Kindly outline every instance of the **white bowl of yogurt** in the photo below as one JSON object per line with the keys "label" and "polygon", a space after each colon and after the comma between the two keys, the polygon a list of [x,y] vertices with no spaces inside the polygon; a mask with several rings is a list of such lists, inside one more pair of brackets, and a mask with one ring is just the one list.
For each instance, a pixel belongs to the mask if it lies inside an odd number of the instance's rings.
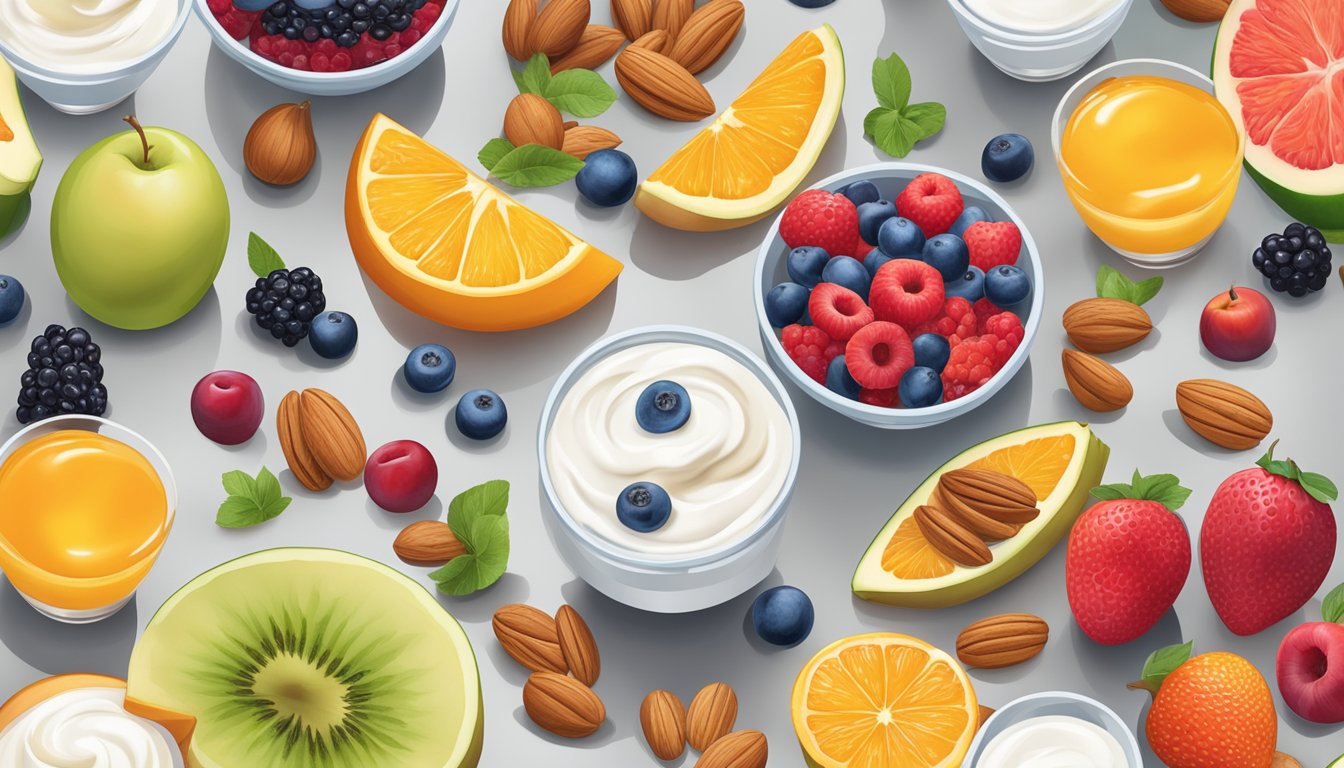
{"label": "white bowl of yogurt", "polygon": [[[542,515],[555,547],[576,575],[610,598],[640,609],[662,613],[683,613],[711,607],[744,593],[769,575],[776,561],[786,509],[794,487],[800,459],[800,429],[794,408],[781,382],[759,358],[729,339],[689,327],[649,326],[609,336],[587,349],[560,375],[543,409],[537,447],[543,495],[550,508]],[[669,380],[684,388],[691,409],[685,424],[667,433],[648,432],[635,417],[638,398],[651,384]],[[616,513],[617,501],[632,484],[655,483],[671,498],[671,514],[655,531],[643,532],[627,526]]]}
{"label": "white bowl of yogurt", "polygon": [[21,81],[57,110],[73,114],[95,113],[109,108],[128,98],[149,78],[180,35],[191,12],[191,0],[83,0],[77,3],[46,0],[0,0],[0,54],[12,65]]}
{"label": "white bowl of yogurt", "polygon": [[1027,81],[1049,81],[1063,78],[1078,71],[1108,43],[1124,22],[1133,0],[948,0],[958,22],[974,46],[999,69],[1016,78]]}
{"label": "white bowl of yogurt", "polygon": [[1079,694],[1058,691],[1032,694],[1015,700],[997,711],[981,726],[960,768],[1019,768],[1023,766],[1040,766],[1044,768],[1142,768],[1143,762],[1137,741],[1133,733],[1114,711],[1097,701]]}

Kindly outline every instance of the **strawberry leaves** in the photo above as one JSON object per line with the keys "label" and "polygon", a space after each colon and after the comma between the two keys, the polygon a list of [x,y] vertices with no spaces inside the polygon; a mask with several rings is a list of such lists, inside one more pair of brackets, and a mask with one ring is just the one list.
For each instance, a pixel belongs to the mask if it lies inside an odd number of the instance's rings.
{"label": "strawberry leaves", "polygon": [[1096,279],[1097,297],[1123,300],[1140,306],[1157,295],[1164,283],[1163,277],[1158,276],[1135,282],[1114,268],[1103,265],[1098,271]]}
{"label": "strawberry leaves", "polygon": [[1158,502],[1174,512],[1184,504],[1191,494],[1191,490],[1180,485],[1179,477],[1169,474],[1159,474],[1143,477],[1136,468],[1130,484],[1122,483],[1103,485],[1093,489],[1090,495],[1099,500],[1104,501],[1132,499]]}
{"label": "strawberry leaves", "polygon": [[1271,474],[1277,475],[1296,482],[1316,501],[1327,504],[1338,499],[1338,489],[1332,481],[1320,474],[1302,471],[1292,459],[1284,460],[1275,460],[1272,455],[1278,443],[1276,439],[1264,455],[1256,464]]}
{"label": "strawberry leaves", "polygon": [[1169,646],[1154,651],[1145,661],[1140,680],[1126,685],[1130,689],[1145,690],[1155,695],[1166,678],[1190,658],[1193,647],[1193,641],[1182,644]]}
{"label": "strawberry leaves", "polygon": [[1325,598],[1322,605],[1322,620],[1328,623],[1344,624],[1344,583],[1333,589]]}

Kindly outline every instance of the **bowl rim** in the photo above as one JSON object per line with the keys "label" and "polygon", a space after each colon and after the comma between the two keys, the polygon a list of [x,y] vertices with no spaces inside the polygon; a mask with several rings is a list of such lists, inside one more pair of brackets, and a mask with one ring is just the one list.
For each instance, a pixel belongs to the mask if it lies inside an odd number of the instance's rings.
{"label": "bowl rim", "polygon": [[1055,32],[1033,33],[1016,30],[989,21],[980,17],[965,5],[965,0],[947,0],[956,15],[971,25],[982,35],[1012,42],[1037,44],[1080,41],[1091,37],[1114,21],[1116,16],[1126,14],[1134,0],[1113,0],[1114,4],[1110,9],[1077,27]]}
{"label": "bowl rim", "polygon": [[[226,32],[214,17],[207,0],[186,0],[196,9],[196,14],[207,29],[213,42],[234,58],[254,69],[282,78],[295,78],[301,81],[328,84],[336,84],[359,81],[385,71],[393,64],[405,58],[409,61],[415,61],[414,55],[429,44],[441,26],[451,24],[461,0],[441,0],[444,8],[432,27],[414,44],[395,57],[367,67],[339,72],[318,72],[294,69],[269,60],[256,53]],[[432,45],[436,48],[442,45],[442,39]]]}
{"label": "bowl rim", "polygon": [[[976,391],[962,398],[918,409],[874,406],[841,396],[799,372],[788,369],[787,378],[815,400],[849,418],[860,421],[854,414],[875,418],[870,424],[908,425],[913,427],[932,426],[973,410],[990,398],[1020,371],[1026,362],[1044,313],[1045,284],[1044,267],[1037,247],[1025,222],[1002,196],[986,185],[966,175],[945,168],[919,163],[893,161],[875,163],[846,170],[821,180],[808,188],[834,190],[849,182],[878,175],[889,176],[891,171],[911,171],[916,174],[937,173],[949,178],[961,188],[967,186],[1002,210],[1021,232],[1026,256],[1034,269],[1032,298],[1024,322],[1024,339],[1002,368]],[[753,292],[758,328],[763,337],[763,343],[776,345],[772,354],[783,354],[782,345],[764,310],[766,270],[776,247],[787,247],[778,239],[782,211],[772,224],[758,252],[753,283]]]}
{"label": "bowl rim", "polygon": [[[556,378],[543,407],[537,432],[537,456],[542,490],[551,508],[550,513],[562,523],[566,531],[588,550],[618,565],[645,570],[673,572],[725,561],[750,548],[783,521],[800,470],[802,443],[800,423],[788,392],[770,365],[740,343],[719,334],[685,325],[656,324],[636,327],[603,337],[585,348]],[[749,370],[768,388],[784,412],[793,436],[788,472],[770,508],[753,527],[726,543],[709,551],[665,556],[634,551],[616,544],[578,523],[559,500],[549,469],[548,445],[551,428],[557,409],[577,377],[598,361],[615,352],[644,344],[661,342],[688,343],[712,349],[732,357]]]}
{"label": "bowl rim", "polygon": [[17,72],[55,83],[80,86],[114,82],[134,74],[148,63],[161,59],[178,40],[192,12],[195,0],[178,0],[178,10],[168,34],[148,51],[114,69],[101,69],[95,72],[80,73],[57,70],[35,63],[20,54],[0,38],[0,53]]}
{"label": "bowl rim", "polygon": [[[1080,693],[1061,690],[1052,690],[1027,694],[1012,700],[994,712],[978,730],[966,755],[963,768],[974,768],[975,764],[972,760],[979,757],[976,750],[988,743],[989,725],[997,720],[1007,719],[1016,710],[1038,701],[1054,701],[1061,704],[1069,704],[1094,712],[1098,717],[1122,728],[1126,738],[1121,740],[1121,746],[1127,757],[1134,756],[1140,759],[1142,754],[1134,730],[1112,709],[1100,701]],[[1141,762],[1128,768],[1142,768]]]}

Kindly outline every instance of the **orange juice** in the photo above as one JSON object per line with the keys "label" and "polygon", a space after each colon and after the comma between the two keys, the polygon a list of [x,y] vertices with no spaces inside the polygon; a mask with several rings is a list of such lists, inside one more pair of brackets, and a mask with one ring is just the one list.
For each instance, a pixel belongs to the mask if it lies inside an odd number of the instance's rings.
{"label": "orange juice", "polygon": [[19,446],[0,467],[0,567],[21,593],[48,606],[71,611],[94,610],[118,603],[133,593],[161,549],[170,526],[169,503],[163,481],[151,462],[134,447],[96,432],[64,428],[37,437]]}
{"label": "orange juice", "polygon": [[1085,222],[1096,235],[1114,247],[1138,254],[1167,254],[1194,247],[1210,236],[1223,221],[1235,196],[1244,146],[1233,120],[1214,95],[1196,86],[1155,75],[1126,75],[1104,79],[1082,98],[1064,127],[1059,146],[1061,169],[1067,191]]}

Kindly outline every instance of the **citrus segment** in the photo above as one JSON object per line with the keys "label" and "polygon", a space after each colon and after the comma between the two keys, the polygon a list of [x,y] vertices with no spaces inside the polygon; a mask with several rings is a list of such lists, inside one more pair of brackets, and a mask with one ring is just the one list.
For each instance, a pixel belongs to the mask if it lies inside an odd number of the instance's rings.
{"label": "citrus segment", "polygon": [[905,579],[917,579],[934,578],[951,574],[955,568],[954,563],[943,556],[931,546],[921,532],[913,517],[909,517],[901,523],[887,545],[882,557],[882,568],[898,578]]}
{"label": "citrus segment", "polygon": [[1071,433],[1027,441],[1024,443],[1003,448],[971,463],[968,468],[988,470],[1011,476],[1023,482],[1033,490],[1038,500],[1042,501],[1050,496],[1073,457],[1076,441]]}
{"label": "citrus segment", "polygon": [[558,320],[587,304],[613,282],[623,265],[505,194],[455,160],[383,115],[376,115],[355,151],[347,183],[346,222],[352,248],[362,269],[395,300],[415,312],[446,325],[472,330],[497,331],[527,328]]}

